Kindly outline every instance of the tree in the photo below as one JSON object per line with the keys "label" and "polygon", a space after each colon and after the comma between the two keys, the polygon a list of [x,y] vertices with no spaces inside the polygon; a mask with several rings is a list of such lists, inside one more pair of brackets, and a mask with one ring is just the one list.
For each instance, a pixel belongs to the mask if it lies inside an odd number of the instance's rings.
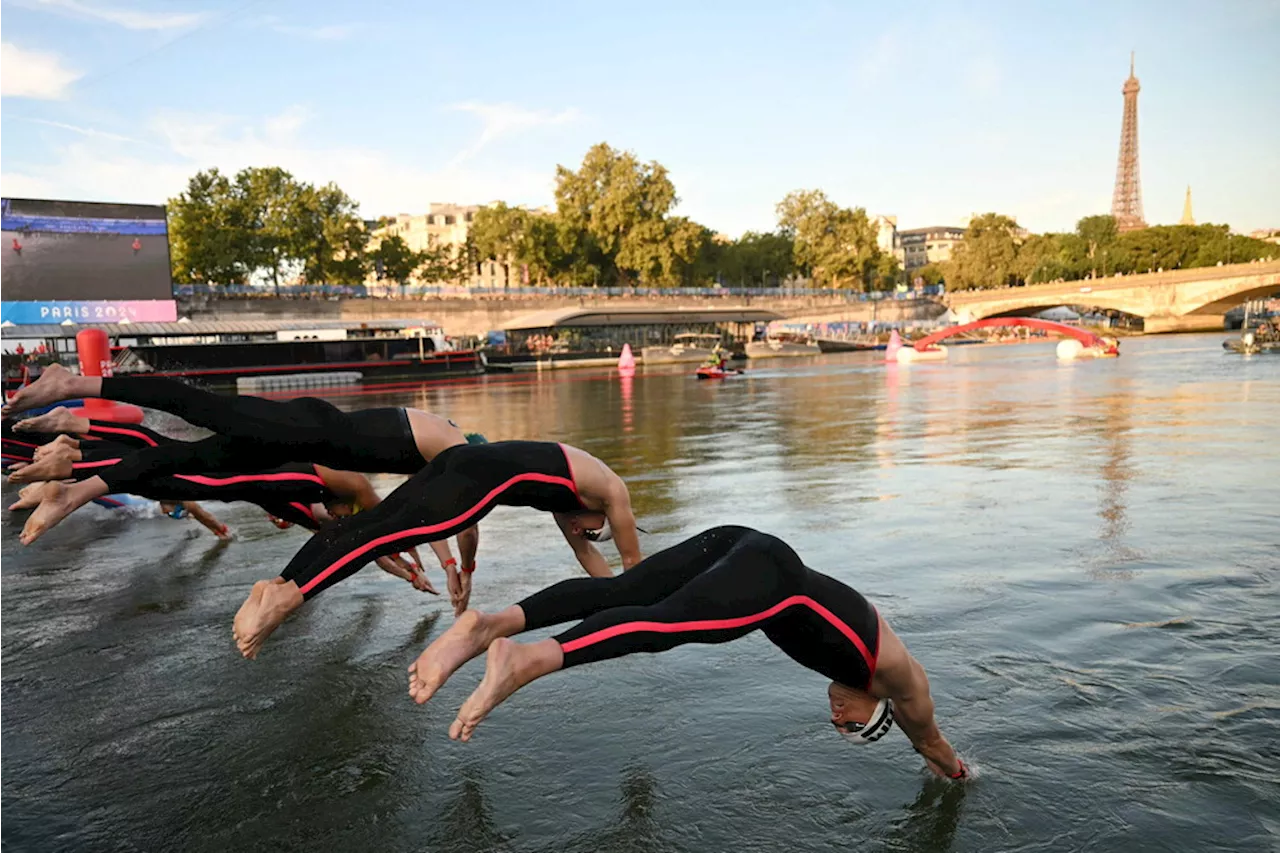
{"label": "tree", "polygon": [[948,266],[947,281],[951,287],[962,289],[1004,287],[1012,283],[1017,273],[1016,263],[1017,251],[1017,224],[1011,218],[994,213],[988,213],[974,218],[966,231],[964,240],[956,249]]}
{"label": "tree", "polygon": [[769,286],[769,282],[788,278],[795,270],[795,248],[793,238],[785,232],[753,232],[747,231],[738,240],[723,247],[719,261],[719,268],[724,279],[740,285],[753,286]]}
{"label": "tree", "polygon": [[185,192],[168,202],[169,235],[173,278],[177,283],[240,284],[245,282],[252,270],[248,260],[251,253],[249,242],[250,234],[244,221],[244,211],[231,181],[214,168],[196,173],[189,181]]}
{"label": "tree", "polygon": [[945,282],[945,266],[941,263],[929,263],[910,272],[912,279],[918,278],[922,279],[925,285],[933,285],[940,284]]}
{"label": "tree", "polygon": [[368,265],[364,253],[369,236],[357,214],[358,205],[335,184],[331,183],[318,189],[306,184],[300,189],[297,219],[292,247],[303,264],[303,276],[308,283],[340,284],[358,284],[365,279]]}
{"label": "tree", "polygon": [[863,208],[848,209],[839,207],[819,190],[790,192],[776,207],[780,230],[794,241],[796,266],[816,281],[834,287],[860,286],[864,290],[871,285],[881,253],[876,241],[876,230]]}
{"label": "tree", "polygon": [[422,253],[412,251],[401,236],[393,235],[382,239],[375,250],[371,253],[371,261],[379,277],[395,282],[403,287],[407,285],[415,273],[423,264],[425,260]]}
{"label": "tree", "polygon": [[287,268],[294,266],[300,261],[300,248],[305,241],[299,237],[298,225],[304,218],[304,186],[299,184],[290,173],[278,167],[248,168],[238,173],[234,184],[246,212],[248,226],[251,230],[249,262],[254,269],[265,269],[272,281],[278,296],[281,276],[287,274]]}
{"label": "tree", "polygon": [[1035,284],[1068,277],[1069,271],[1063,259],[1063,239],[1065,235],[1053,234],[1031,235],[1018,249],[1015,265],[1015,276],[1026,284]]}
{"label": "tree", "polygon": [[704,229],[682,218],[667,219],[678,200],[666,168],[656,162],[642,163],[630,152],[620,152],[602,142],[590,148],[577,172],[557,165],[557,244],[571,262],[565,265],[565,274],[576,280],[588,275],[605,284],[638,282],[660,286],[676,286],[687,279],[700,252]]}

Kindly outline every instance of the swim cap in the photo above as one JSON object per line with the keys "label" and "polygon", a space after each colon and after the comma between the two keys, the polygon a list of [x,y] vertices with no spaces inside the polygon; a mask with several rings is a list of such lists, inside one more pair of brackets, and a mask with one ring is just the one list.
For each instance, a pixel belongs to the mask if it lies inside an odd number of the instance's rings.
{"label": "swim cap", "polygon": [[179,503],[175,508],[167,513],[168,517],[176,520],[180,520],[186,517],[187,513],[186,507]]}
{"label": "swim cap", "polygon": [[593,542],[602,542],[609,541],[613,535],[607,518],[601,528],[594,530],[584,530],[582,535],[587,540]]}
{"label": "swim cap", "polygon": [[884,736],[892,727],[893,723],[892,702],[888,699],[880,699],[866,723],[847,722],[836,726],[841,736],[851,743],[857,745],[864,745],[875,742]]}
{"label": "swim cap", "polygon": [[478,433],[464,433],[465,437],[468,444],[474,445],[479,444],[487,444],[488,442],[487,438],[483,435]]}

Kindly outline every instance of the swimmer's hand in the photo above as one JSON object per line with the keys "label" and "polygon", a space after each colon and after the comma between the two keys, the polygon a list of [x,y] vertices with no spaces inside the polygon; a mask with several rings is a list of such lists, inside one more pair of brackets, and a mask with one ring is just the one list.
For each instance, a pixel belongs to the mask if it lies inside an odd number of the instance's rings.
{"label": "swimmer's hand", "polygon": [[229,542],[233,540],[235,536],[235,532],[227,525],[223,524],[220,530],[214,533],[221,542]]}
{"label": "swimmer's hand", "polygon": [[438,593],[426,578],[425,573],[417,572],[413,566],[406,561],[399,555],[391,555],[378,558],[375,562],[379,567],[390,574],[410,582],[416,589],[438,595]]}
{"label": "swimmer's hand", "polygon": [[471,574],[467,572],[459,572],[456,560],[450,559],[444,565],[451,603],[455,612],[455,617],[459,616],[467,609],[471,593]]}

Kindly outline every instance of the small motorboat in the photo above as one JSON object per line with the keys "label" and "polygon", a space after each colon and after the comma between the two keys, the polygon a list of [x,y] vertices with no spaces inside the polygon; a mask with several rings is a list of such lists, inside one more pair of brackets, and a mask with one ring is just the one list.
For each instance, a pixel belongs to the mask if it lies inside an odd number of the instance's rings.
{"label": "small motorboat", "polygon": [[1280,337],[1272,338],[1268,331],[1261,330],[1257,331],[1246,331],[1237,339],[1223,342],[1223,348],[1227,351],[1245,355],[1265,353],[1280,353]]}
{"label": "small motorboat", "polygon": [[734,368],[727,368],[719,365],[709,364],[705,364],[700,366],[696,369],[695,374],[698,379],[722,379],[732,375],[738,375],[744,372],[742,369]]}

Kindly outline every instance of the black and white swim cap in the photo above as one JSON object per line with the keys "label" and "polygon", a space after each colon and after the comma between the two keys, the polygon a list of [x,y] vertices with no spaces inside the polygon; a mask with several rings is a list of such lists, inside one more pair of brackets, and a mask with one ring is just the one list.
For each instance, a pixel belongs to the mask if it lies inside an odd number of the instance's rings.
{"label": "black and white swim cap", "polygon": [[849,722],[836,725],[840,735],[849,742],[856,745],[864,745],[872,743],[878,740],[888,733],[893,724],[893,713],[891,699],[880,699],[866,723]]}

